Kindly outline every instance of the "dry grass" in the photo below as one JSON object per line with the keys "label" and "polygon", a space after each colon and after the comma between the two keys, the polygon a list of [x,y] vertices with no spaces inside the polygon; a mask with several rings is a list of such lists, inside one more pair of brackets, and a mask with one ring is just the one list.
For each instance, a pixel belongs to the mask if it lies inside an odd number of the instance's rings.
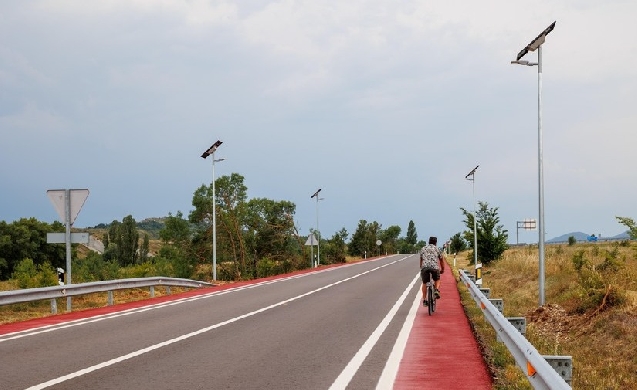
{"label": "dry grass", "polygon": [[[51,305],[49,300],[38,302],[0,306],[0,324],[12,323],[51,316]],[[104,307],[108,305],[108,294],[105,292],[72,297],[72,308],[74,312],[94,308]],[[113,296],[114,304],[118,304],[143,300],[150,298],[150,289],[128,289],[126,290],[117,290],[113,292]],[[56,300],[58,315],[64,313],[66,309],[66,298],[60,298]],[[0,291],[14,289],[11,282],[0,282]],[[156,287],[154,297],[160,297],[166,295],[166,289],[161,287]],[[174,294],[185,291],[190,289],[175,287],[171,287],[170,291]]]}
{"label": "dry grass", "polygon": [[[520,247],[507,250],[501,260],[483,268],[483,286],[491,289],[491,298],[504,298],[504,313],[506,317],[523,316],[527,318],[527,339],[544,355],[567,355],[573,357],[573,387],[579,389],[637,389],[637,249],[635,245],[622,246],[615,243],[595,243],[591,244],[561,245],[547,245],[545,252],[545,305],[539,308],[538,279],[538,252],[536,247]],[[496,388],[520,388],[516,376],[508,383],[505,377],[513,370],[507,364],[495,368],[498,381]],[[479,336],[488,347],[485,356],[493,356],[494,335],[479,326],[475,326]],[[469,307],[476,304],[470,297],[465,303]]]}

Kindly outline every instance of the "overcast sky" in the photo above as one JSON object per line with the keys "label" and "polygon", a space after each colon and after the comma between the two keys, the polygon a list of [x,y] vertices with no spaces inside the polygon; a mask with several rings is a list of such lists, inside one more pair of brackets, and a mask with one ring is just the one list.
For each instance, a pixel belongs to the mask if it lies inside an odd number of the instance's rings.
{"label": "overcast sky", "polygon": [[[0,219],[9,222],[28,216],[50,223],[60,219],[46,194],[47,189],[86,188],[91,192],[74,225],[88,227],[133,215],[136,220],[191,211],[194,190],[212,180],[212,163],[199,157],[216,140],[224,141],[215,156],[226,160],[215,165],[215,175],[243,174],[249,195],[296,203],[295,222],[303,235],[317,224],[317,202],[309,197],[321,187],[318,217],[323,238],[345,227],[351,235],[361,219],[400,226],[404,237],[409,220],[414,220],[420,240],[432,235],[445,239],[464,229],[461,207],[473,210],[473,187],[464,176],[476,166],[475,199],[496,208],[513,244],[516,240],[516,221],[538,217],[538,68],[510,64],[519,51],[551,23],[558,22],[543,46],[542,100],[546,239],[576,231],[611,237],[626,230],[614,217],[636,217],[637,55],[635,48],[637,4],[634,0],[446,1],[286,1],[127,0],[109,1],[3,0],[0,4]],[[537,242],[539,233],[519,230],[519,242]],[[537,51],[524,58],[537,61]]]}

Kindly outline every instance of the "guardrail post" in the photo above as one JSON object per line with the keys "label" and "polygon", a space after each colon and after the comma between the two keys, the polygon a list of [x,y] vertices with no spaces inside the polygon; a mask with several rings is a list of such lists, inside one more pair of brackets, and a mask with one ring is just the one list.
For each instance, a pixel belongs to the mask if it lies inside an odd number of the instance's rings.
{"label": "guardrail post", "polygon": [[114,304],[113,293],[112,289],[111,291],[110,289],[108,292],[108,305],[110,306]]}
{"label": "guardrail post", "polygon": [[544,358],[567,383],[571,386],[572,376],[572,369],[573,371],[572,362],[572,356],[561,356],[547,355],[543,355]]}
{"label": "guardrail post", "polygon": [[524,317],[507,317],[507,320],[523,335],[525,335],[526,331],[526,318]]}
{"label": "guardrail post", "polygon": [[166,294],[169,295],[171,294],[170,286],[166,286]]}
{"label": "guardrail post", "polygon": [[53,314],[57,314],[57,303],[55,298],[52,298],[51,301],[51,313]]}
{"label": "guardrail post", "polygon": [[504,304],[503,299],[489,299],[489,300],[496,308],[500,313],[503,313],[503,308]]}
{"label": "guardrail post", "polygon": [[151,298],[155,297],[155,291],[154,286],[150,286],[150,296]]}
{"label": "guardrail post", "polygon": [[[514,326],[523,336],[525,336],[526,330],[526,318],[524,317],[506,317],[510,324]],[[498,342],[502,342],[503,340],[499,337],[499,333],[497,336],[497,340]]]}
{"label": "guardrail post", "polygon": [[480,288],[479,290],[484,294],[486,298],[489,298],[490,296],[490,288]]}

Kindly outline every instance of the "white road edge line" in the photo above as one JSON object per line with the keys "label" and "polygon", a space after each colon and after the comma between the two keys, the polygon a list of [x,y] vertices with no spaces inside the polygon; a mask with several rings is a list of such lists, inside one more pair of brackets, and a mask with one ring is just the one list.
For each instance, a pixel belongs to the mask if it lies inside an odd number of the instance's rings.
{"label": "white road edge line", "polygon": [[401,296],[378,326],[350,361],[341,373],[336,379],[330,387],[330,390],[336,390],[345,389],[364,361],[378,341],[383,333],[389,325],[391,321],[395,316],[398,310],[406,298],[409,292],[419,277],[419,275],[417,275],[403,292]]}
{"label": "white road edge line", "polygon": [[[27,388],[26,390],[41,390],[66,381],[88,374],[92,372],[144,354],[207,332],[232,323],[255,315],[310,295],[377,270],[392,264],[397,263],[407,258],[405,257],[352,276],[324,286],[308,292],[268,306],[216,324],[183,335],[118,357],[80,370]],[[400,300],[404,300],[405,292]]]}
{"label": "white road edge line", "polygon": [[[171,301],[118,311],[86,318],[81,318],[61,323],[32,328],[0,335],[0,343],[7,341],[54,331],[71,327],[84,325],[108,319],[116,318],[122,316],[134,314],[151,310],[164,308],[170,306],[226,294],[276,283],[300,278],[325,272],[330,272],[338,268],[328,268],[320,270],[302,274],[285,277],[273,280],[264,281],[238,287],[233,287],[225,290],[217,291],[186,298],[181,298]],[[363,264],[359,262],[344,265],[339,268],[348,267]],[[393,256],[393,255],[370,260],[374,262]]]}
{"label": "white road edge line", "polygon": [[406,318],[402,328],[398,336],[395,344],[384,368],[376,388],[376,390],[381,390],[392,389],[397,376],[400,364],[405,351],[410,332],[413,327],[416,317],[416,313],[421,303],[420,294],[420,290],[416,294],[414,302]]}

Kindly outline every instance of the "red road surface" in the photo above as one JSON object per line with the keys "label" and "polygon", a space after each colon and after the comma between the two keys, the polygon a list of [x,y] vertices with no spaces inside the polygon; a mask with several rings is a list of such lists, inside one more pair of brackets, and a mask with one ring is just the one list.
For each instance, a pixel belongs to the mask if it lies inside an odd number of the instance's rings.
{"label": "red road surface", "polygon": [[469,389],[473,390],[492,389],[492,381],[460,301],[460,297],[455,280],[448,267],[446,272],[441,275],[441,298],[436,305],[436,312],[430,317],[426,307],[420,306],[413,325],[394,385],[394,390],[411,389],[451,389],[458,390]]}

